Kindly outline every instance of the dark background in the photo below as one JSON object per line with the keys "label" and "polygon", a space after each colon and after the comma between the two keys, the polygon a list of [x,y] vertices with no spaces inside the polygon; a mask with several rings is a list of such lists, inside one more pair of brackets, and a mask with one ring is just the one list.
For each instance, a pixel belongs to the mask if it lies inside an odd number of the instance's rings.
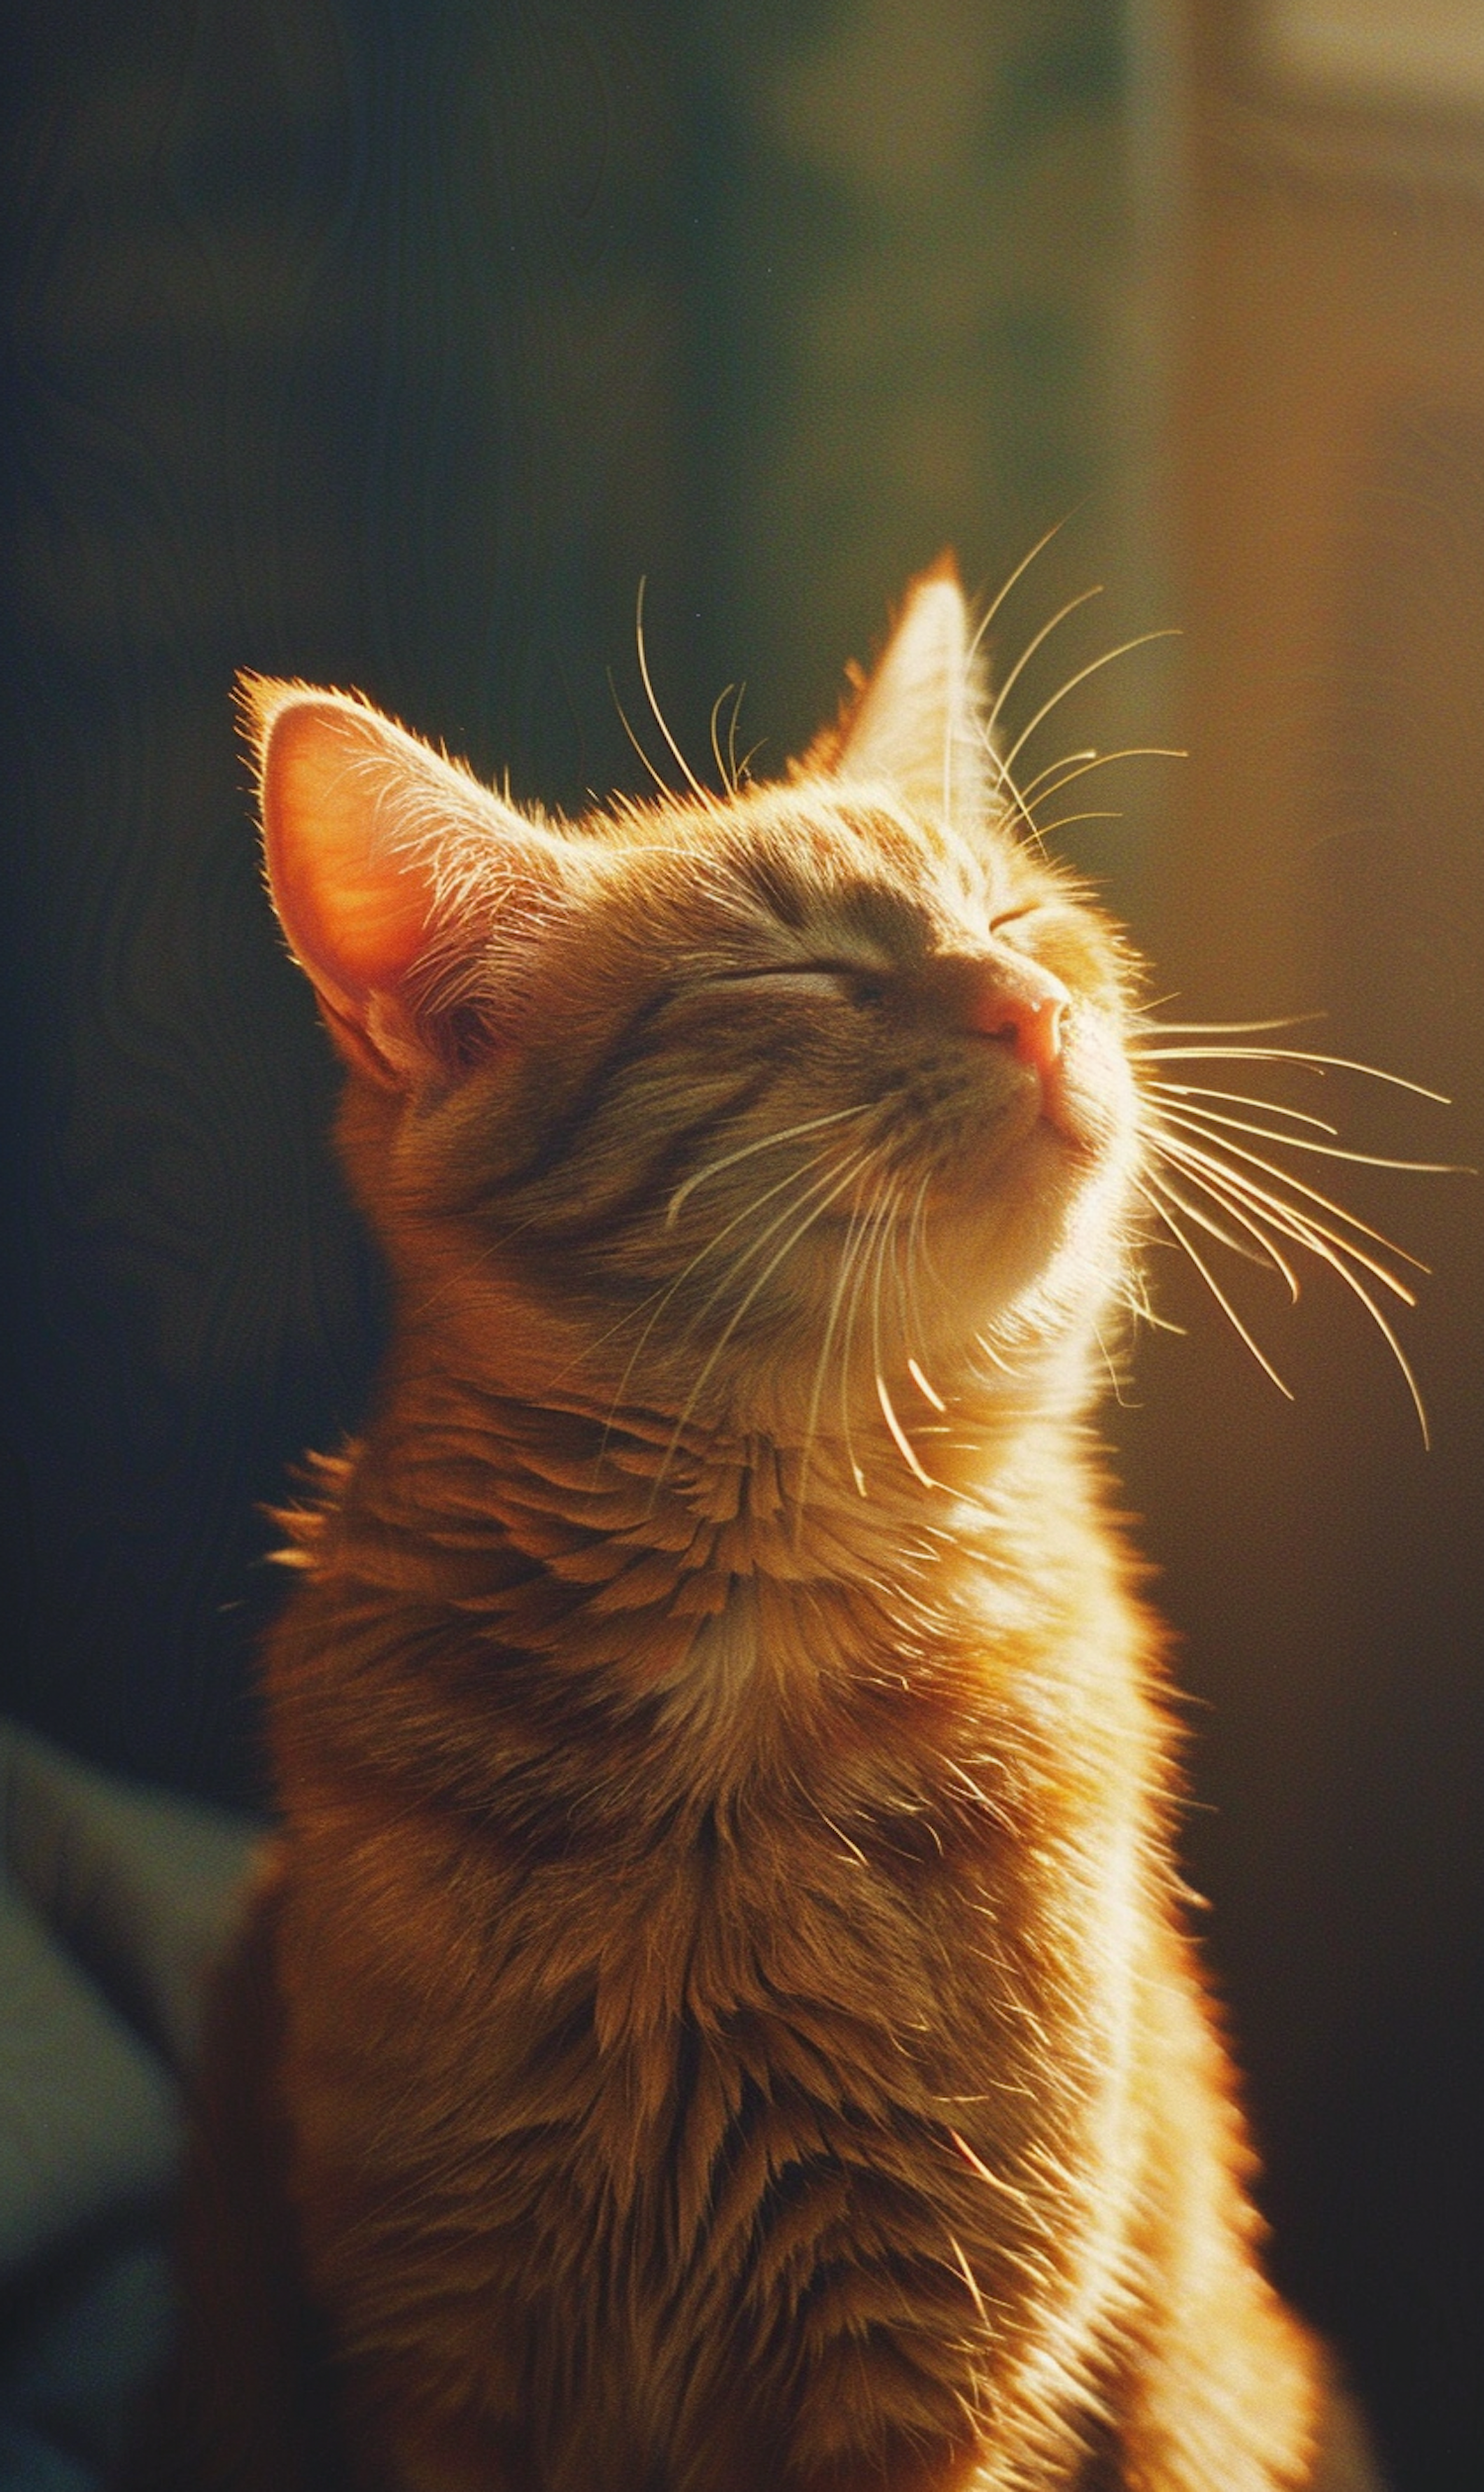
{"label": "dark background", "polygon": [[[5,80],[5,1029],[11,1137],[4,1430],[11,1571],[2,1703],[94,1760],[207,1797],[258,1790],[250,1653],[277,1595],[262,1513],[298,1452],[353,1428],[381,1332],[378,1279],[325,1151],[333,1066],[263,900],[229,697],[237,666],[358,688],[515,791],[561,805],[643,780],[616,703],[644,730],[632,644],[637,581],[666,714],[698,764],[714,695],[746,679],[741,741],[776,766],[833,704],[847,656],[867,656],[906,576],[954,541],[971,583],[993,588],[1049,523],[1068,518],[1012,608],[1001,665],[1069,593],[1105,577],[1107,626],[1074,619],[1019,712],[1104,645],[1174,620],[1190,635],[1173,675],[1160,647],[1091,680],[1059,744],[1190,743],[1182,780],[1131,762],[1084,800],[1125,814],[1067,834],[1159,959],[1186,1017],[1323,1008],[1328,1044],[1458,1092],[1458,1112],[1345,1097],[1359,1148],[1479,1159],[1484,629],[1484,374],[1423,333],[1374,342],[1372,304],[1436,302],[1438,335],[1466,328],[1484,258],[1466,188],[1408,156],[1361,180],[1378,118],[1290,106],[1254,72],[1236,11],[1123,13],[1108,0],[751,0],[724,10],[649,0],[282,0],[52,7],[12,9]],[[1172,1271],[1159,1294],[1188,1337],[1148,1337],[1116,1431],[1194,1689],[1190,1851],[1251,2076],[1285,2281],[1349,2352],[1402,2492],[1460,2492],[1484,2479],[1478,2290],[1480,2208],[1480,1213],[1466,1182],[1353,1178],[1343,1192],[1438,1266],[1412,1347],[1435,1423],[1427,1457],[1381,1343],[1336,1290],[1268,1337],[1299,1396],[1290,1410]]]}

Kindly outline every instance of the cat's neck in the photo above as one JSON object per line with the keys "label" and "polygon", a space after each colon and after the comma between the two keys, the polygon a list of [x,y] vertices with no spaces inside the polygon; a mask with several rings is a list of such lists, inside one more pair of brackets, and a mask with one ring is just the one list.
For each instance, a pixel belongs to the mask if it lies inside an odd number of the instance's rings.
{"label": "cat's neck", "polygon": [[570,1388],[548,1388],[539,1400],[472,1380],[457,1367],[424,1357],[397,1373],[347,1483],[346,1523],[395,1539],[419,1587],[470,1579],[486,1556],[513,1551],[564,1579],[603,1586],[653,1584],[656,1598],[705,1615],[717,1589],[756,1580],[783,1587],[885,1588],[918,1579],[925,1563],[948,1565],[954,1545],[1033,1564],[1037,1532],[1025,1521],[1085,1511],[1085,1444],[1079,1396],[1035,1379],[902,1418],[888,1398],[830,1428],[702,1422],[631,1401],[614,1404]]}
{"label": "cat's neck", "polygon": [[[286,1686],[301,1625],[311,1661],[327,1612],[356,1697],[353,1709],[334,1702],[334,1747],[365,1757],[378,1722],[397,1722],[384,1762],[400,1779],[419,1779],[416,1745],[431,1720],[440,1773],[457,1746],[463,1781],[482,1806],[505,1772],[505,1733],[492,1738],[492,1704],[538,1780],[541,1801],[594,1823],[624,1755],[624,1808],[655,1822],[796,1774],[801,1753],[949,1756],[984,1701],[983,1652],[1001,1654],[996,1704],[1019,1676],[1036,1683],[1036,1705],[1060,1701],[1040,1683],[1084,1614],[1111,1590],[1112,1560],[1093,1513],[1085,1444],[1065,1417],[1023,1409],[945,1414],[933,1475],[910,1468],[885,1424],[865,1413],[851,1440],[820,1432],[807,1449],[760,1431],[708,1431],[633,1407],[611,1411],[572,1396],[535,1403],[479,1386],[425,1361],[395,1376],[368,1436],[332,1479],[325,1510],[302,1523],[300,1560],[317,1580],[288,1618],[280,1650]],[[408,1691],[383,1712],[364,1704],[371,1682]],[[432,1672],[446,1693],[430,1713],[416,1692]]]}

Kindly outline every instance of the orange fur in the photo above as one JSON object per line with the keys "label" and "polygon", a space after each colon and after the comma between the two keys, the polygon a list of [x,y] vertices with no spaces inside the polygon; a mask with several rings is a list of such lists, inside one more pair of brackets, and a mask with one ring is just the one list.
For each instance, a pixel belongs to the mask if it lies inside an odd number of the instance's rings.
{"label": "orange fur", "polygon": [[[1141,1106],[1125,1049],[1132,967],[1093,905],[1016,836],[986,746],[961,595],[943,566],[917,586],[878,674],[786,785],[616,810],[574,829],[522,816],[349,699],[255,687],[271,875],[286,928],[351,1066],[341,1143],[397,1284],[396,1342],[373,1422],[293,1526],[301,1583],[267,1657],[283,1831],[271,1894],[272,2084],[292,2137],[287,2191],[308,2290],[325,2325],[347,2484],[381,2492],[1271,2492],[1308,2483],[1315,2462],[1314,2360],[1258,2272],[1243,2127],[1180,1919],[1157,1627],[1141,1605],[1087,1431],[1100,1340],[1127,1280]],[[203,2482],[259,2483],[229,2451]]]}

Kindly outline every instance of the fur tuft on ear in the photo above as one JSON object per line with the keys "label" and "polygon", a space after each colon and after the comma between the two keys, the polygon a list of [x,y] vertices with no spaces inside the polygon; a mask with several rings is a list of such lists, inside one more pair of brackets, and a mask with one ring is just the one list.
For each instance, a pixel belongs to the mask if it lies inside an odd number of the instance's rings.
{"label": "fur tuft on ear", "polygon": [[970,836],[998,805],[998,775],[983,724],[988,705],[982,666],[953,555],[947,551],[908,588],[904,607],[883,654],[839,730],[830,764],[838,777],[884,784],[912,811],[945,821]]}
{"label": "fur tuft on ear", "polygon": [[452,1070],[469,1051],[471,1031],[486,1040],[499,1029],[502,973],[517,946],[548,920],[573,870],[572,852],[560,835],[528,818],[355,695],[244,675],[238,682],[243,723],[257,770],[267,882],[290,950],[311,978],[335,1045],[355,1068],[381,1083],[403,1088],[439,1069]]}

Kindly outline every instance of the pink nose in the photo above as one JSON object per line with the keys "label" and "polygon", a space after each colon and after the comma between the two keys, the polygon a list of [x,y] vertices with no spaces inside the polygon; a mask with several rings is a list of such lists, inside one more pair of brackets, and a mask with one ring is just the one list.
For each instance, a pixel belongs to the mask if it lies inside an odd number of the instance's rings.
{"label": "pink nose", "polygon": [[1071,1000],[1069,991],[1056,974],[1030,959],[999,951],[994,956],[975,961],[967,998],[966,1024],[973,1031],[1008,1043],[1017,1058],[1046,1075],[1061,1058],[1064,1018]]}

